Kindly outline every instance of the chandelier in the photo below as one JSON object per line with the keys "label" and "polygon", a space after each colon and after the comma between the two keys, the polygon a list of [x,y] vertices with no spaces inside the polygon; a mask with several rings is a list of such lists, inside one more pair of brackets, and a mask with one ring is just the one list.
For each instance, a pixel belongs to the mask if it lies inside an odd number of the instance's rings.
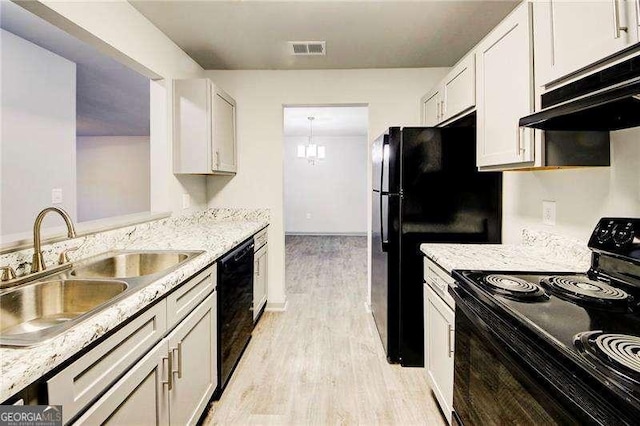
{"label": "chandelier", "polygon": [[301,144],[297,146],[297,158],[306,158],[310,164],[315,165],[317,160],[321,160],[325,158],[325,146],[315,144],[313,140],[313,122],[315,119],[316,118],[312,116],[308,117],[309,122],[309,133],[308,142],[305,146]]}

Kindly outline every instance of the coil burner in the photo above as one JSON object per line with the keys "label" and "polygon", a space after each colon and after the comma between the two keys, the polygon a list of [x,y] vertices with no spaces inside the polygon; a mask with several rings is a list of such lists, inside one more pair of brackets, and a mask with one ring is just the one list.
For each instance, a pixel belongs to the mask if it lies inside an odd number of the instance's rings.
{"label": "coil burner", "polygon": [[549,299],[544,290],[537,284],[514,276],[499,274],[489,274],[483,280],[484,284],[495,293],[514,300],[521,301],[539,301]]}
{"label": "coil burner", "polygon": [[575,336],[574,343],[580,352],[598,360],[609,368],[629,379],[640,382],[640,337],[636,336],[623,334],[605,333],[601,331],[583,332]]}
{"label": "coil burner", "polygon": [[545,286],[551,293],[559,297],[573,302],[587,304],[603,308],[614,309],[621,311],[626,311],[632,303],[632,297],[625,291],[611,286],[602,282],[591,280],[587,277],[575,276],[551,276],[541,280],[541,284]]}

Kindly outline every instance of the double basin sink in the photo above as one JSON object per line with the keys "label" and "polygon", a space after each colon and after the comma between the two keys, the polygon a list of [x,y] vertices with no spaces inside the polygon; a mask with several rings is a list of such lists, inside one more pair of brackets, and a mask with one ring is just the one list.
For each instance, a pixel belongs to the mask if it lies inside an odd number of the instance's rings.
{"label": "double basin sink", "polygon": [[30,346],[52,338],[137,290],[168,274],[203,252],[199,251],[112,251],[75,263],[70,270],[0,293],[0,345],[15,346]]}

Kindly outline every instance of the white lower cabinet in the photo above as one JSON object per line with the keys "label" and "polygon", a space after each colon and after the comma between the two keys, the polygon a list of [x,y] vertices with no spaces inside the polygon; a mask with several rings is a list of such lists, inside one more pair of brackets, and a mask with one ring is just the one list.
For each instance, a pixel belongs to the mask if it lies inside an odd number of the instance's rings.
{"label": "white lower cabinet", "polygon": [[426,302],[426,312],[428,328],[425,345],[428,355],[426,364],[429,382],[436,397],[443,410],[447,415],[447,419],[451,424],[451,417],[453,402],[454,356],[454,311],[449,307],[425,284],[425,290],[428,294]]}
{"label": "white lower cabinet", "polygon": [[216,313],[217,293],[214,291],[179,324],[168,336],[163,339],[137,363],[76,421],[76,424],[153,425],[171,424],[182,425],[196,424],[207,405],[217,385],[217,320]]}
{"label": "white lower cabinet", "polygon": [[454,282],[451,277],[432,261],[425,259],[424,264],[424,275],[425,281],[423,293],[424,303],[424,333],[425,367],[429,384],[448,422],[452,425],[454,374],[455,319],[455,303],[453,299],[447,292],[448,285]]}
{"label": "white lower cabinet", "polygon": [[216,314],[217,292],[213,292],[207,299],[184,320],[177,327],[166,339],[172,359],[172,386],[168,393],[169,397],[169,411],[171,424],[180,425],[188,425],[195,424],[206,407],[217,385],[217,319]]}
{"label": "white lower cabinet", "polygon": [[164,340],[159,343],[122,378],[101,398],[95,403],[79,418],[75,424],[93,425],[98,424],[127,425],[143,425],[147,424],[160,425],[169,425],[169,418],[168,391],[165,384],[167,376],[167,344]]}
{"label": "white lower cabinet", "polygon": [[268,247],[265,243],[254,255],[254,275],[253,296],[254,300],[253,305],[253,319],[256,321],[263,307],[266,303],[267,299],[268,258]]}

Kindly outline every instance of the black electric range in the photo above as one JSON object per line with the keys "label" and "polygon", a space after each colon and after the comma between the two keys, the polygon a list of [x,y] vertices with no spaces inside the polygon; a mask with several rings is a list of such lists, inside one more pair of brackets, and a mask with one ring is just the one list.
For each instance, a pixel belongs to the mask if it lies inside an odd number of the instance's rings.
{"label": "black electric range", "polygon": [[457,284],[450,291],[456,303],[454,397],[454,418],[461,424],[586,424],[638,424],[640,420],[640,219],[606,218],[600,220],[588,244],[592,252],[592,266],[587,273],[499,271],[453,271]]}

